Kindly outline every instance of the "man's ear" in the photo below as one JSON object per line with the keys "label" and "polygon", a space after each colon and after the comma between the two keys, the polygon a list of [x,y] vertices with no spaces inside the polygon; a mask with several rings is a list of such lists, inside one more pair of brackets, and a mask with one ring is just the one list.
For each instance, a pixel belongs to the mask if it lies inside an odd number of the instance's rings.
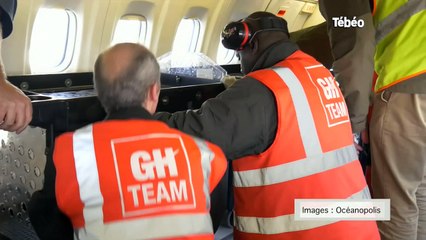
{"label": "man's ear", "polygon": [[158,102],[160,90],[160,84],[156,83],[154,84],[149,88],[148,97],[151,101]]}
{"label": "man's ear", "polygon": [[158,102],[159,98],[160,89],[160,85],[159,83],[155,83],[149,87],[146,98],[143,104],[142,105],[146,110],[152,114],[154,114],[157,107]]}

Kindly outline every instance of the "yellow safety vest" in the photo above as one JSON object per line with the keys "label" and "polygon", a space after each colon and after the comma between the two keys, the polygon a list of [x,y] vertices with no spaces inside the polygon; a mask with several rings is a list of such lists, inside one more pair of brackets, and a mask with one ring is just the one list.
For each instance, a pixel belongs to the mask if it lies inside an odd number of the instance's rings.
{"label": "yellow safety vest", "polygon": [[426,72],[426,0],[376,0],[373,18],[376,29],[376,42],[375,65],[375,70],[378,76],[374,91],[379,92],[391,86]]}

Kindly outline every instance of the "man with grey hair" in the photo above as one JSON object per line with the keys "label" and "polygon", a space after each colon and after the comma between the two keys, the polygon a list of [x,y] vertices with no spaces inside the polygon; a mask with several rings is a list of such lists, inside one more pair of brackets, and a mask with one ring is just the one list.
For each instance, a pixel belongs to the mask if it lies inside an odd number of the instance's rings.
{"label": "man with grey hair", "polygon": [[100,101],[108,114],[123,108],[135,107],[139,107],[143,101],[150,106],[144,106],[151,114],[155,112],[156,107],[161,84],[159,66],[157,61],[153,54],[147,49],[138,44],[119,44],[101,54],[98,58],[95,64],[95,75],[94,79],[95,87]]}
{"label": "man with grey hair", "polygon": [[[71,222],[75,239],[115,239],[214,239],[214,229],[218,226],[221,216],[225,211],[225,199],[218,197],[226,194],[226,176],[227,161],[221,149],[215,145],[168,127],[167,125],[152,118],[157,106],[160,90],[160,77],[159,66],[153,54],[141,44],[123,43],[114,46],[101,53],[95,64],[94,83],[100,101],[107,113],[105,121],[90,124],[73,132],[63,134],[56,138],[53,159],[56,171],[55,188],[56,203],[60,211],[66,215]],[[40,239],[69,239],[73,236],[53,236],[47,234]],[[45,222],[45,228],[51,228],[51,224],[57,226],[58,222],[53,223]],[[46,222],[50,219],[61,219],[43,214]],[[64,220],[63,225],[71,224]],[[37,230],[44,233],[49,232]]]}

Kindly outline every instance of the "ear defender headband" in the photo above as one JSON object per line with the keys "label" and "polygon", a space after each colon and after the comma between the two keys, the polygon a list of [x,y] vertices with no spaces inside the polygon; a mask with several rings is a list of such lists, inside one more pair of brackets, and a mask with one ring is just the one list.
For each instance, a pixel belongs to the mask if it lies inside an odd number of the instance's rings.
{"label": "ear defender headband", "polygon": [[[267,17],[265,18],[249,18],[240,20],[236,22],[232,22],[227,25],[221,33],[223,46],[228,49],[239,50],[243,49],[247,43],[248,43],[253,39],[255,35],[261,32],[268,31],[280,31],[284,32],[288,34],[287,22],[283,19],[278,17]],[[248,22],[246,20],[249,19],[253,24],[259,28],[257,29]]]}

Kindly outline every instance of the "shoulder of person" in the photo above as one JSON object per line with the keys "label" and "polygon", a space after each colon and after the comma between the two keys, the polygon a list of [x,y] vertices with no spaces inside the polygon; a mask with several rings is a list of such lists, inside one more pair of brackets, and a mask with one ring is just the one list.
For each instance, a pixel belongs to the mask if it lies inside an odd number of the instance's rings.
{"label": "shoulder of person", "polygon": [[4,38],[8,37],[11,33],[13,28],[13,24],[12,22],[14,18],[16,12],[17,6],[17,0],[1,0],[0,3],[0,19],[1,21],[3,38]]}

